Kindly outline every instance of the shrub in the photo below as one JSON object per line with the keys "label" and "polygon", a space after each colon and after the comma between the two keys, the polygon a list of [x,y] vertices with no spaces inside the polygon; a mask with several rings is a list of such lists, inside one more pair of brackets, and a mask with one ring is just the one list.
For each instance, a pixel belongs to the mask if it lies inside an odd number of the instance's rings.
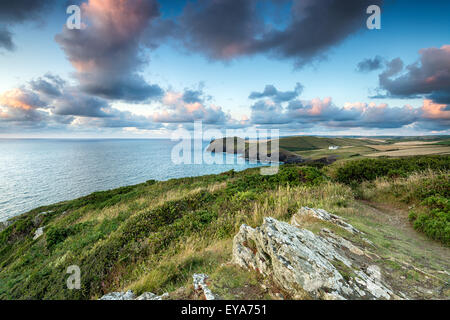
{"label": "shrub", "polygon": [[59,243],[63,242],[70,234],[69,229],[67,228],[52,227],[47,231],[46,236],[46,243],[47,249],[51,249],[52,248]]}
{"label": "shrub", "polygon": [[285,166],[280,166],[278,173],[274,175],[262,175],[258,173],[244,176],[236,180],[229,182],[227,186],[227,193],[232,197],[241,192],[270,190],[282,186],[288,185],[295,186],[303,184],[310,185],[316,185],[326,180],[326,178],[322,172],[317,168],[308,166],[284,165]]}
{"label": "shrub", "polygon": [[450,170],[450,156],[424,156],[422,157],[398,158],[363,159],[346,162],[343,166],[338,168],[336,172],[336,180],[342,183],[349,184],[357,184],[363,181],[372,181],[377,178],[387,176],[392,178],[403,177],[410,173],[424,171],[428,169],[435,170]]}
{"label": "shrub", "polygon": [[423,232],[431,238],[442,242],[448,246],[450,246],[450,199],[439,196],[430,196],[423,200],[421,204],[427,208],[426,212],[418,213],[412,210],[409,215],[409,218],[413,223],[414,228]]}

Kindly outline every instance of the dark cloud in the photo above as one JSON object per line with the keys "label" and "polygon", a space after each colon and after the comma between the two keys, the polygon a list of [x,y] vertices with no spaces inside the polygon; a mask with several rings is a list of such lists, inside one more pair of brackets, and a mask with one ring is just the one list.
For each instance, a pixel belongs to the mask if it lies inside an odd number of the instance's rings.
{"label": "dark cloud", "polygon": [[146,82],[138,72],[147,61],[141,50],[141,38],[151,21],[159,16],[159,7],[156,0],[131,0],[126,2],[114,0],[92,0],[82,5],[82,17],[86,27],[79,30],[68,30],[65,26],[62,32],[55,37],[76,70],[76,76],[83,91],[89,94],[109,99],[118,99],[133,102],[138,102],[161,97],[164,91],[157,85],[152,85]]}
{"label": "dark cloud", "polygon": [[33,90],[51,96],[59,96],[61,95],[61,91],[65,84],[65,81],[58,76],[48,74],[43,77],[30,81],[30,85]]}
{"label": "dark cloud", "polygon": [[372,59],[369,58],[365,59],[358,63],[356,70],[359,72],[365,73],[376,70],[381,69],[384,65],[384,60],[381,56],[377,56]]}
{"label": "dark cloud", "polygon": [[316,1],[312,0],[278,1],[271,1],[273,5],[289,2],[291,6],[290,16],[283,20],[288,23],[282,27],[273,26],[265,22],[263,15],[257,11],[258,1],[254,0],[218,0],[214,1],[198,0],[187,5],[179,20],[187,48],[206,54],[209,58],[224,60],[229,60],[235,57],[260,53],[266,53],[278,58],[288,58],[296,61],[297,67],[322,56],[330,47],[339,43],[348,36],[365,27],[367,17],[366,10],[369,5],[381,5],[382,0],[349,0],[345,1],[333,0]]}
{"label": "dark cloud", "polygon": [[104,100],[84,94],[80,92],[76,89],[66,89],[63,94],[57,99],[53,101],[52,110],[53,113],[59,115],[67,115],[89,117],[106,117],[110,116],[103,110],[108,110],[110,107],[108,103]]}
{"label": "dark cloud", "polygon": [[180,38],[183,32],[180,30],[180,26],[173,20],[165,20],[160,17],[153,19],[147,29],[146,29],[142,38],[142,43],[146,46],[152,49],[155,49],[160,46],[160,44],[170,38]]}
{"label": "dark cloud", "polygon": [[192,90],[188,89],[186,90],[185,90],[182,97],[184,102],[188,103],[203,102],[203,92],[200,90]]}
{"label": "dark cloud", "polygon": [[349,0],[345,1],[335,0],[325,0],[321,1],[307,0],[293,1],[289,26],[282,30],[272,30],[264,34],[255,44],[255,50],[259,52],[273,52],[277,57],[286,58],[292,58],[296,60],[296,64],[300,66],[322,56],[326,50],[342,41],[348,36],[365,27],[365,23],[367,18],[366,10],[369,5],[381,5],[382,1],[378,0]]}
{"label": "dark cloud", "polygon": [[8,27],[29,21],[40,20],[44,20],[41,16],[43,12],[49,9],[55,4],[56,0],[20,0],[8,1],[0,1],[0,49],[2,48],[10,51],[15,48],[12,38],[12,34]]}
{"label": "dark cloud", "polygon": [[403,68],[403,63],[400,58],[396,58],[389,63],[385,71],[379,75],[379,79],[380,89],[387,91],[387,97],[407,98],[424,97],[432,100],[437,103],[450,103],[450,45],[445,45],[440,48],[428,48],[420,50],[420,61],[409,65]]}
{"label": "dark cloud", "polygon": [[32,19],[36,19],[43,10],[47,9],[53,5],[55,1],[49,0],[16,0],[12,1],[0,1],[0,22],[5,23],[17,23]]}
{"label": "dark cloud", "polygon": [[200,52],[214,59],[218,59],[227,60],[240,55],[248,53],[252,48],[254,41],[255,35],[261,31],[262,23],[256,11],[257,0],[199,0],[187,4],[179,20],[181,27],[179,30],[183,32],[185,46],[189,48]]}
{"label": "dark cloud", "polygon": [[7,50],[12,51],[14,48],[14,44],[12,40],[12,34],[6,27],[2,26],[0,26],[0,48],[3,48]]}
{"label": "dark cloud", "polygon": [[292,100],[296,98],[300,95],[303,90],[303,86],[299,83],[297,83],[295,88],[293,91],[289,91],[283,92],[276,89],[275,86],[271,85],[266,85],[264,91],[262,92],[252,92],[249,96],[250,99],[259,99],[267,97],[267,98],[271,98],[276,103],[288,101]]}

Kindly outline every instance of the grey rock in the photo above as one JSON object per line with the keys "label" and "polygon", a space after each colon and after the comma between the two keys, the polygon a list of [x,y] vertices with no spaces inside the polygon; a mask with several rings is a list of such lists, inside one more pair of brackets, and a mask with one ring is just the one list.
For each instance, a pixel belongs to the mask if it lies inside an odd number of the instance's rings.
{"label": "grey rock", "polygon": [[[233,262],[242,267],[256,270],[265,276],[269,277],[295,299],[311,298],[322,299],[390,299],[396,297],[388,286],[383,283],[381,272],[371,261],[369,255],[349,241],[333,233],[327,229],[323,229],[320,235],[316,235],[308,230],[299,228],[293,225],[267,217],[258,229],[243,224],[233,241]],[[346,228],[353,230],[352,226]],[[367,264],[372,267],[366,268]]]}
{"label": "grey rock", "polygon": [[300,226],[299,219],[300,217],[305,215],[314,217],[321,220],[330,222],[339,226],[352,233],[362,233],[344,220],[343,218],[336,215],[330,213],[322,209],[315,209],[306,207],[302,207],[291,219],[291,224],[296,226]]}
{"label": "grey rock", "polygon": [[5,220],[7,221],[0,222],[0,232],[9,227],[12,223],[13,222],[9,220]]}
{"label": "grey rock", "polygon": [[130,290],[126,292],[112,292],[105,295],[100,298],[99,300],[163,300],[168,298],[169,294],[167,293],[162,294],[164,295],[159,296],[155,294],[150,292],[146,292],[137,297],[136,296],[133,292],[133,291]]}
{"label": "grey rock", "polygon": [[169,294],[167,293],[162,294],[164,295],[159,296],[153,293],[149,292],[146,292],[144,293],[135,299],[136,300],[164,300],[168,298],[169,296]]}
{"label": "grey rock", "polygon": [[52,212],[42,212],[40,213],[35,216],[33,221],[34,225],[35,226],[36,226],[40,225],[44,218],[44,216]]}
{"label": "grey rock", "polygon": [[100,298],[100,300],[134,300],[135,298],[135,294],[130,290],[126,292],[112,292],[105,295]]}
{"label": "grey rock", "polygon": [[39,237],[43,235],[44,227],[41,227],[39,228],[35,231],[34,237],[33,235],[33,240],[37,240]]}
{"label": "grey rock", "polygon": [[194,274],[193,277],[194,290],[198,291],[202,291],[204,295],[206,300],[216,300],[217,298],[211,291],[208,287],[206,283],[206,279],[209,277],[205,274]]}

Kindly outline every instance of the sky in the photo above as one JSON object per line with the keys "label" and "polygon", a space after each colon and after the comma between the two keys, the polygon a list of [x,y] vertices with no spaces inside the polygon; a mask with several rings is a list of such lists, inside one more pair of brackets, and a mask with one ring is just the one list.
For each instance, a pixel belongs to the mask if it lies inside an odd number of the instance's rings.
{"label": "sky", "polygon": [[[226,129],[278,129],[281,135],[411,135],[450,134],[450,1],[364,0],[205,0],[182,1],[144,0],[16,0],[0,2],[0,138],[42,138],[46,137],[89,138],[143,138],[170,137],[174,130],[182,128],[191,130],[195,121],[202,121],[205,128],[219,129],[226,136]],[[66,8],[71,5],[80,6],[81,29],[68,29]],[[380,29],[368,29],[366,22],[371,14],[365,11],[372,4],[381,8]]]}

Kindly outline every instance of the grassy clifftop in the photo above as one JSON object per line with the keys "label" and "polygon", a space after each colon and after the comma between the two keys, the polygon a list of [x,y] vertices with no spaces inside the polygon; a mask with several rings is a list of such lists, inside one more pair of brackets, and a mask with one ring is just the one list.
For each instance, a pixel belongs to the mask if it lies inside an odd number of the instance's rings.
{"label": "grassy clifftop", "polygon": [[[82,198],[36,209],[15,219],[14,223],[0,233],[0,299],[96,299],[107,292],[131,289],[138,293],[149,291],[160,294],[169,291],[172,298],[193,298],[191,275],[196,272],[209,273],[213,290],[225,298],[249,298],[258,299],[273,298],[277,288],[269,285],[268,291],[260,287],[261,280],[257,274],[229,264],[233,237],[243,223],[255,227],[261,224],[263,217],[269,216],[286,221],[302,206],[321,208],[344,217],[367,234],[367,238],[379,247],[380,262],[395,276],[406,278],[401,285],[409,288],[424,287],[424,292],[417,291],[415,296],[424,298],[432,291],[432,297],[442,297],[450,292],[439,289],[449,276],[442,271],[449,270],[450,253],[447,247],[450,221],[448,208],[449,172],[450,156],[413,158],[400,163],[392,160],[373,160],[370,166],[360,160],[342,163],[338,162],[330,166],[282,165],[278,174],[271,176],[261,176],[258,167],[241,172],[228,171],[223,174],[146,183],[93,194]],[[68,290],[66,286],[66,268],[72,264],[81,267],[81,290]],[[387,166],[383,161],[389,161],[389,170],[367,176],[367,171]],[[314,233],[323,225],[319,222],[312,221],[309,227]],[[33,240],[36,230],[43,227],[43,235]],[[415,267],[405,268],[403,262]],[[397,218],[392,223],[391,214]]]}

